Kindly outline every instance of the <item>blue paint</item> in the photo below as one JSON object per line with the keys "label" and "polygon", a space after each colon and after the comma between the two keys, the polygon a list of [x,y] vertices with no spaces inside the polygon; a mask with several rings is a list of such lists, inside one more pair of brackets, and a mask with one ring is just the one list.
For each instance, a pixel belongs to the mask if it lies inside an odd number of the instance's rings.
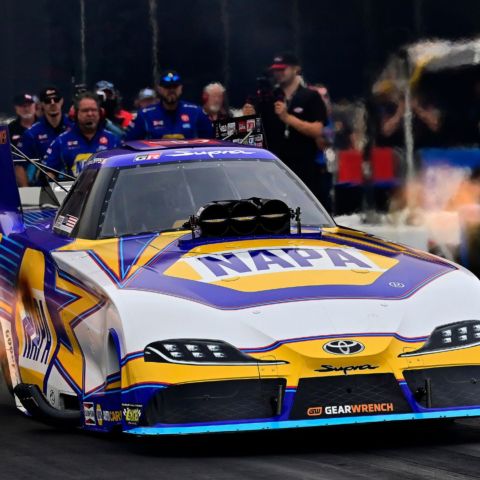
{"label": "blue paint", "polygon": [[421,420],[447,418],[476,417],[480,415],[480,408],[467,409],[446,410],[432,412],[365,416],[347,417],[340,417],[328,419],[302,420],[275,421],[248,423],[241,423],[218,425],[185,426],[137,427],[125,431],[125,433],[137,435],[167,435],[211,433],[266,430],[275,430],[297,428],[343,425],[373,423],[393,421]]}

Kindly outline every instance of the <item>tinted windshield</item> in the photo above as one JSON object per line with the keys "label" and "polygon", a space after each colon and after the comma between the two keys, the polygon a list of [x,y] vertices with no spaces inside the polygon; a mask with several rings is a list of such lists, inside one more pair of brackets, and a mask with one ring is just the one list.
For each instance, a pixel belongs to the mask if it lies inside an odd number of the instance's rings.
{"label": "tinted windshield", "polygon": [[301,207],[303,225],[316,226],[333,225],[331,220],[311,193],[279,162],[270,160],[254,160],[205,161],[151,165],[122,168],[114,178],[110,197],[107,197],[100,222],[99,237],[109,237],[179,228],[201,207],[209,202],[217,200],[235,200],[256,197],[282,200],[291,208]]}

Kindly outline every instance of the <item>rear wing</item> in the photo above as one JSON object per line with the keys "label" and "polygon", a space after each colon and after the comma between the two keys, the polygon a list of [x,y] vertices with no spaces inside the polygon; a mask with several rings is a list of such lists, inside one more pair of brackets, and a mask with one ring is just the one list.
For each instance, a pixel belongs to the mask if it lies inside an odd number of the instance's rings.
{"label": "rear wing", "polygon": [[24,231],[24,226],[19,191],[16,180],[9,136],[7,125],[0,125],[0,233],[7,235],[14,233]]}

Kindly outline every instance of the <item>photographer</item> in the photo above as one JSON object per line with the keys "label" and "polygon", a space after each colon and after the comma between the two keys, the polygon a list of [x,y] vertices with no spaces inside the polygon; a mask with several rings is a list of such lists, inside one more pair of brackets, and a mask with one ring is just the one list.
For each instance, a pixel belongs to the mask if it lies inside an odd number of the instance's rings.
{"label": "photographer", "polygon": [[319,185],[319,167],[315,160],[318,151],[317,140],[322,134],[323,128],[327,120],[326,108],[319,94],[305,87],[300,74],[301,70],[298,59],[292,54],[286,53],[275,57],[270,69],[275,84],[274,88],[263,79],[259,84],[256,97],[244,106],[244,114],[258,113],[262,117],[268,148],[290,167],[307,185],[318,198],[320,196]]}

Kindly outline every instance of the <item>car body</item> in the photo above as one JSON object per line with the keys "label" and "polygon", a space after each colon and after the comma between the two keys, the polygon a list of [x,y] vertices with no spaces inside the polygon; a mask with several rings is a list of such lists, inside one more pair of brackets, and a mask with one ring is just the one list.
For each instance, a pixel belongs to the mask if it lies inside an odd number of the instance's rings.
{"label": "car body", "polygon": [[[468,271],[446,260],[336,225],[302,183],[270,151],[213,140],[131,142],[123,148],[93,155],[60,207],[20,211],[7,142],[0,129],[0,159],[7,174],[0,181],[0,274],[1,290],[0,309],[4,373],[20,410],[48,422],[99,431],[121,430],[136,435],[243,431],[480,415],[480,315],[480,281]],[[246,223],[263,221],[262,215],[232,214],[238,206],[263,209],[273,199],[289,207],[286,230],[241,230]],[[228,219],[207,215],[213,206],[229,214]],[[266,222],[278,217],[265,214]],[[218,227],[224,220],[228,230]]]}

